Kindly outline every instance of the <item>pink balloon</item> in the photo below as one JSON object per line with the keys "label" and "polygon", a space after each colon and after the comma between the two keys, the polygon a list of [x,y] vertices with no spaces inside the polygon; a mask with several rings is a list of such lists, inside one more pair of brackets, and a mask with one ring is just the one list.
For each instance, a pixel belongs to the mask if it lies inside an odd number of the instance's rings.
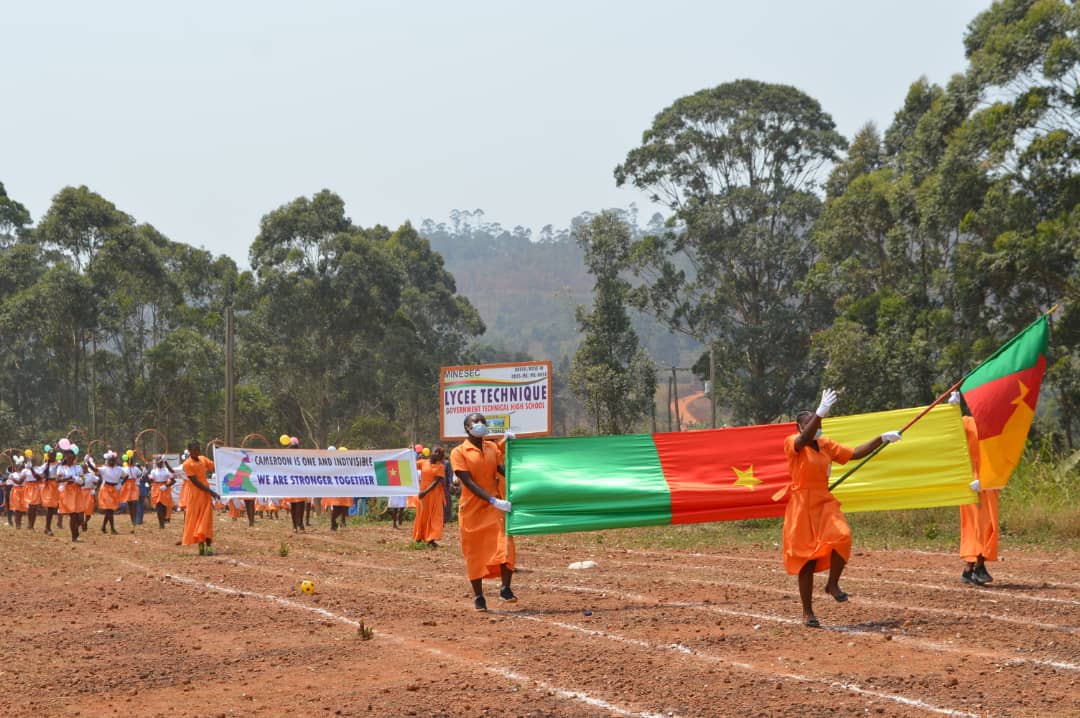
{"label": "pink balloon", "polygon": [[423,445],[419,443],[416,443],[414,447],[414,452],[419,453],[423,451]]}
{"label": "pink balloon", "polygon": [[64,438],[59,440],[58,445],[61,450],[66,451],[70,449],[72,445],[69,439]]}
{"label": "pink balloon", "polygon": [[299,437],[293,436],[290,439],[290,444],[296,446],[298,446],[300,442],[298,438]]}

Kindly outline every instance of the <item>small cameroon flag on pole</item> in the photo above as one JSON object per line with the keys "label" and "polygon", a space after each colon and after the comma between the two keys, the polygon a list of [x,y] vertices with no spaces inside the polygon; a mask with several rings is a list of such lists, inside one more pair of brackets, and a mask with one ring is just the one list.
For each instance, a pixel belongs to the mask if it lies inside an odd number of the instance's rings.
{"label": "small cameroon flag on pole", "polygon": [[412,463],[408,460],[392,460],[388,461],[375,461],[374,469],[378,486],[409,486],[413,485],[412,476]]}

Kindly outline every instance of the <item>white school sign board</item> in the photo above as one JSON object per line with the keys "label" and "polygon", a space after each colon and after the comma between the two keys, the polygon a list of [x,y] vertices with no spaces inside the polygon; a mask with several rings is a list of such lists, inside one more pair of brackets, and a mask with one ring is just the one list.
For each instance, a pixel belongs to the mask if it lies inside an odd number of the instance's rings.
{"label": "white school sign board", "polygon": [[552,410],[551,397],[552,365],[549,360],[528,362],[444,367],[440,369],[440,434],[443,441],[465,439],[464,420],[468,415],[477,412],[484,415],[490,431],[496,435],[511,429],[518,437],[550,435]]}
{"label": "white school sign board", "polygon": [[385,450],[343,451],[288,449],[262,449],[217,447],[215,451],[215,483],[223,499],[269,497],[380,497],[417,495],[419,481],[414,450],[410,448]]}

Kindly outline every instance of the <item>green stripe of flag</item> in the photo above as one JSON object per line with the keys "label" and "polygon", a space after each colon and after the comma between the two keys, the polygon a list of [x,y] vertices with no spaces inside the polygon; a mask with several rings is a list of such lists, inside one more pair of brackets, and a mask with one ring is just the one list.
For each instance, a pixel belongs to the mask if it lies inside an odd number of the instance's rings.
{"label": "green stripe of flag", "polygon": [[[656,447],[651,435],[560,438],[535,438],[514,443],[506,469],[510,499],[514,506],[506,521],[509,534],[540,534],[653,525],[671,524],[671,495],[662,470]],[[520,486],[515,486],[515,472],[521,477]]]}

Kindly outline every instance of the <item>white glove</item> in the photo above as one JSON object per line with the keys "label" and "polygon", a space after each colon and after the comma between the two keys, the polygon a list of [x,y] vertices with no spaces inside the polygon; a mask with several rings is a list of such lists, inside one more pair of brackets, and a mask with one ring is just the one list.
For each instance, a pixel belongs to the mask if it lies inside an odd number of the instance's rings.
{"label": "white glove", "polygon": [[901,440],[901,433],[897,431],[889,431],[881,434],[881,439],[884,444],[888,444],[897,442]]}
{"label": "white glove", "polygon": [[497,509],[506,513],[511,512],[512,506],[510,501],[504,499],[500,499],[495,497],[490,497],[490,503]]}
{"label": "white glove", "polygon": [[948,398],[947,403],[957,405],[961,404],[961,396],[959,391],[953,391]]}
{"label": "white glove", "polygon": [[976,479],[969,484],[970,488],[975,492],[979,492],[981,488],[980,480]]}
{"label": "white glove", "polygon": [[503,433],[504,440],[511,440],[516,439],[516,434],[512,430],[508,429]]}
{"label": "white glove", "polygon": [[819,417],[824,418],[828,413],[831,408],[838,400],[838,395],[834,390],[826,388],[823,392],[821,400],[815,413]]}

